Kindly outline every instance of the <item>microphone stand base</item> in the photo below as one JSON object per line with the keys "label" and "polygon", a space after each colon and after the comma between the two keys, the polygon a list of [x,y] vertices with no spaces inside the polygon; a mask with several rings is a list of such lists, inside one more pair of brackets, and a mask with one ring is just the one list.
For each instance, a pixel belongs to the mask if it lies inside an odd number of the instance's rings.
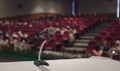
{"label": "microphone stand base", "polygon": [[43,66],[41,65],[49,66],[49,65],[46,61],[42,60],[35,60],[34,63],[36,66]]}

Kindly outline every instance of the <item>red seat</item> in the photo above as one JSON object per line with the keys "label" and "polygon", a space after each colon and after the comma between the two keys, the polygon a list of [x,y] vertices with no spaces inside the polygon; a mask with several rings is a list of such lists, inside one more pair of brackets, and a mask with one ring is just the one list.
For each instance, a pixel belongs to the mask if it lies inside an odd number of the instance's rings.
{"label": "red seat", "polygon": [[91,54],[93,49],[95,48],[96,40],[91,40],[89,43],[85,52],[87,54]]}
{"label": "red seat", "polygon": [[57,51],[61,51],[60,50],[63,46],[63,40],[62,36],[60,32],[56,32],[55,37],[55,46]]}
{"label": "red seat", "polygon": [[47,42],[44,47],[45,50],[49,50],[54,51],[55,49],[55,44],[54,40],[51,40]]}
{"label": "red seat", "polygon": [[70,46],[71,45],[69,33],[68,31],[65,31],[63,35],[62,35],[64,43],[64,46]]}

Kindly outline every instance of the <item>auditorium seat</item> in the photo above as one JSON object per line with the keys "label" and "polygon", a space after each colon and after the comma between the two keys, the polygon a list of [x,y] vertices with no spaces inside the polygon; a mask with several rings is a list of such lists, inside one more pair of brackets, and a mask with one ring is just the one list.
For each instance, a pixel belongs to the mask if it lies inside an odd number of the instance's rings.
{"label": "auditorium seat", "polygon": [[55,41],[51,39],[51,40],[47,42],[44,46],[44,49],[47,50],[55,51],[56,50],[55,47]]}
{"label": "auditorium seat", "polygon": [[91,40],[88,45],[86,51],[85,49],[85,53],[89,56],[89,54],[92,54],[92,50],[95,48],[97,41],[95,40]]}

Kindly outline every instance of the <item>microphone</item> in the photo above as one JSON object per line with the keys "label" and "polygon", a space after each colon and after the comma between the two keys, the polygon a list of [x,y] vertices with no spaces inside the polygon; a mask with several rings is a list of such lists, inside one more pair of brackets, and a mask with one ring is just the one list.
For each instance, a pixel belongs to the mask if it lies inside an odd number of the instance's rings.
{"label": "microphone", "polygon": [[49,27],[43,30],[43,31],[39,33],[39,37],[42,38],[45,36],[46,36],[46,40],[49,41],[50,39],[50,35],[55,33],[55,29],[53,27]]}
{"label": "microphone", "polygon": [[43,47],[46,42],[50,40],[50,35],[55,33],[55,29],[53,27],[49,27],[47,28],[41,32],[39,33],[40,39],[42,36],[43,38],[45,34],[46,38],[46,40],[44,40],[40,47],[38,56],[38,60],[35,60],[34,63],[37,67],[38,66],[44,65],[49,66],[49,65],[46,61],[42,60],[41,59],[41,54]]}

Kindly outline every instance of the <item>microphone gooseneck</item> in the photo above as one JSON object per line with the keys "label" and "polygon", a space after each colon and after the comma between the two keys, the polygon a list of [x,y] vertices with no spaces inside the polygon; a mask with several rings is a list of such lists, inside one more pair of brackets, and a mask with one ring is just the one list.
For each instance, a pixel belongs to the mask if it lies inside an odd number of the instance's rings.
{"label": "microphone gooseneck", "polygon": [[49,65],[46,61],[42,60],[41,59],[41,53],[44,46],[46,42],[50,40],[50,35],[55,33],[55,29],[52,27],[48,27],[50,28],[47,28],[43,31],[39,33],[40,39],[42,35],[43,38],[44,34],[46,36],[46,40],[44,40],[40,47],[38,56],[38,60],[35,60],[34,63],[37,67],[38,66],[44,65],[49,66]]}
{"label": "microphone gooseneck", "polygon": [[41,60],[41,53],[44,45],[47,41],[45,39],[44,41],[41,45],[40,50],[39,48],[38,60]]}
{"label": "microphone gooseneck", "polygon": [[40,50],[39,48],[38,60],[35,60],[34,63],[37,67],[38,66],[44,65],[49,66],[49,65],[46,61],[42,60],[41,59],[41,55],[42,49],[44,45],[47,41],[45,39],[44,41],[41,45]]}

